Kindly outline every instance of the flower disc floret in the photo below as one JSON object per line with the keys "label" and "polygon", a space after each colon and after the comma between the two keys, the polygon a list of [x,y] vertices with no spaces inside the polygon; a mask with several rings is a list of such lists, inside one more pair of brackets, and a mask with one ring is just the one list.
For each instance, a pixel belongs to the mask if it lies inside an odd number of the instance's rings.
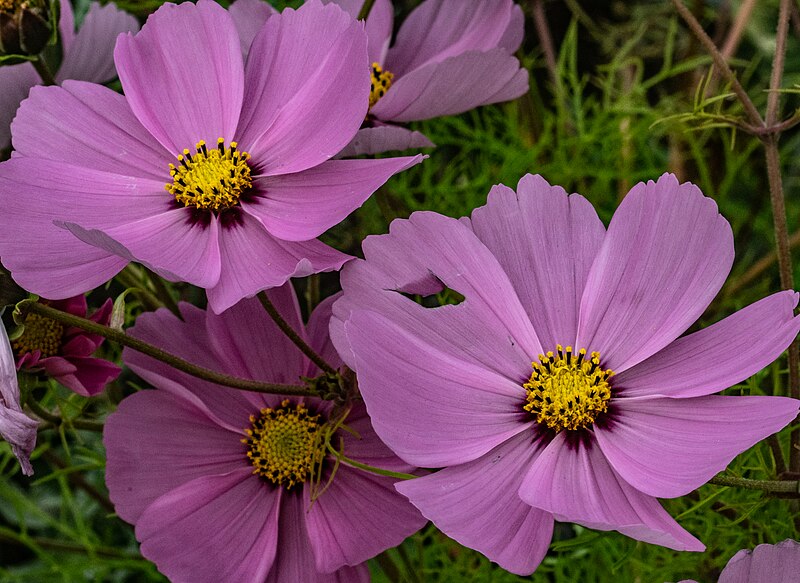
{"label": "flower disc floret", "polygon": [[319,415],[311,415],[308,409],[302,404],[292,405],[289,400],[283,400],[278,408],[263,408],[258,416],[250,415],[251,428],[244,429],[247,437],[241,441],[248,446],[247,456],[254,469],[253,474],[258,475],[276,485],[283,486],[288,489],[307,481],[315,475],[324,455],[321,445],[323,424]]}
{"label": "flower disc floret", "polygon": [[384,96],[391,86],[395,75],[389,71],[384,69],[375,61],[371,66],[371,80],[369,100],[369,107],[372,107]]}
{"label": "flower disc floret", "polygon": [[64,333],[64,328],[62,324],[52,319],[36,314],[29,314],[26,319],[24,332],[12,345],[18,355],[39,351],[42,358],[53,356],[58,354],[61,347]]}
{"label": "flower disc floret", "polygon": [[232,141],[227,148],[224,144],[224,139],[220,137],[217,142],[217,148],[209,150],[203,140],[196,144],[196,152],[193,156],[188,149],[183,149],[183,154],[178,156],[179,165],[170,164],[170,173],[174,182],[165,185],[166,190],[175,196],[176,201],[187,207],[193,207],[203,210],[218,211],[230,208],[238,204],[240,198],[252,185],[251,171],[247,162],[250,157],[248,153],[237,151],[237,143]]}
{"label": "flower disc floret", "polygon": [[546,425],[556,432],[567,430],[572,431],[585,428],[593,424],[599,415],[606,412],[611,395],[611,391],[608,380],[614,371],[600,367],[600,353],[592,352],[589,359],[586,358],[587,351],[582,347],[575,356],[571,345],[564,348],[558,343],[555,355],[552,351],[539,355],[540,363],[532,362],[533,372],[528,382],[523,385],[527,392],[527,402],[523,408],[536,416],[537,423]]}

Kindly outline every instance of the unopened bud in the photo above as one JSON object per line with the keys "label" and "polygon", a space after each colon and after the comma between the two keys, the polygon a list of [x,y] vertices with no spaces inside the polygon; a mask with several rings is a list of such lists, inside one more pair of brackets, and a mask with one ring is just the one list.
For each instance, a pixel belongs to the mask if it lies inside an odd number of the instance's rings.
{"label": "unopened bud", "polygon": [[53,37],[56,19],[53,8],[46,0],[0,0],[0,52],[4,64],[11,64],[18,61],[13,57],[20,57],[20,62],[26,57],[38,55],[46,47]]}

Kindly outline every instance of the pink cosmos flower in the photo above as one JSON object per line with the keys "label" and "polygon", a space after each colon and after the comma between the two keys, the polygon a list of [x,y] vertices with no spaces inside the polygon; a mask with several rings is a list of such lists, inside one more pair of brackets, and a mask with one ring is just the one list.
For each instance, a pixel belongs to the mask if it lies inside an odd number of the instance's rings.
{"label": "pink cosmos flower", "polygon": [[[341,355],[358,374],[360,388],[377,433],[404,461],[443,470],[396,486],[443,532],[517,574],[531,574],[547,551],[554,518],[601,530],[616,530],[635,539],[680,550],[702,551],[704,545],[678,525],[656,500],[685,495],[709,480],[738,454],[795,419],[797,400],[779,397],[711,395],[752,375],[779,356],[800,330],[800,319],[792,316],[799,295],[791,290],[774,294],[703,330],[678,338],[702,314],[724,282],[734,257],[732,230],[713,202],[691,184],[679,184],[672,174],[632,188],[606,229],[587,200],[528,174],[515,191],[501,184],[491,190],[487,204],[460,221],[425,211],[393,222],[389,234],[364,240],[365,257],[342,270],[344,297],[335,304],[330,334]],[[466,297],[461,304],[428,309],[397,292],[431,295],[449,287]]]}
{"label": "pink cosmos flower", "polygon": [[62,87],[36,87],[21,106],[12,127],[16,156],[0,166],[0,203],[3,207],[0,257],[20,285],[43,296],[59,300],[101,285],[134,259],[168,279],[185,281],[208,290],[209,305],[218,313],[243,298],[296,277],[338,268],[350,258],[315,239],[350,213],[393,174],[421,161],[421,157],[329,161],[355,134],[368,109],[369,77],[364,28],[337,7],[317,2],[270,17],[253,40],[245,67],[242,56],[242,43],[230,14],[212,0],[201,0],[196,4],[164,5],[150,17],[140,33],[119,36],[114,56],[125,97],[98,85],[67,80]]}
{"label": "pink cosmos flower", "polygon": [[[118,366],[106,360],[91,356],[105,340],[102,336],[88,333],[79,328],[65,326],[54,320],[35,314],[29,314],[26,320],[24,333],[11,344],[17,356],[16,366],[17,370],[42,370],[48,375],[76,393],[87,397],[96,395],[102,392],[108,383],[117,378],[121,371]],[[68,299],[47,302],[51,307],[83,318],[87,317],[87,304],[85,296],[79,295]],[[87,319],[105,325],[109,324],[113,302],[109,299]]]}
{"label": "pink cosmos flower", "polygon": [[19,402],[20,396],[16,369],[14,365],[14,356],[5,327],[0,323],[0,437],[10,444],[12,452],[19,461],[23,474],[29,476],[33,474],[33,469],[30,463],[30,456],[36,445],[38,422],[25,415]]}
{"label": "pink cosmos flower", "polygon": [[[128,396],[106,422],[104,442],[107,450],[107,485],[119,516],[135,525],[142,553],[173,581],[211,582],[354,582],[370,580],[364,561],[403,540],[426,521],[393,487],[394,480],[335,462],[320,446],[321,437],[340,413],[330,402],[242,392],[209,384],[127,349],[123,359],[135,372],[157,388]],[[300,376],[316,376],[320,372],[278,329],[256,300],[245,300],[218,316],[183,303],[183,323],[165,309],[140,316],[131,334],[166,348],[197,364],[234,375],[271,382],[300,384]],[[393,455],[376,437],[362,403],[354,405],[345,421],[348,431],[337,429],[332,444],[338,449],[342,437],[345,456],[369,465],[406,473],[413,469]],[[327,336],[332,298],[319,305],[304,328],[291,284],[267,292],[283,316],[333,366],[341,364]]]}
{"label": "pink cosmos flower", "polygon": [[[768,544],[760,544],[752,550],[742,549],[732,557],[720,575],[717,583],[789,583],[797,580],[800,569],[800,544],[794,540],[788,539],[774,545]],[[692,580],[684,580],[679,583],[698,583]]]}
{"label": "pink cosmos flower", "polygon": [[[516,99],[529,90],[528,73],[514,56],[523,39],[524,17],[521,8],[510,0],[487,0],[479,2],[466,2],[462,0],[425,0],[401,24],[393,46],[389,46],[392,37],[394,10],[391,0],[376,0],[366,22],[369,60],[372,65],[372,82],[369,114],[366,124],[341,155],[371,154],[393,150],[434,146],[432,142],[421,133],[408,130],[396,124],[461,113],[479,106]],[[355,18],[359,13],[364,0],[326,0],[339,5]]]}
{"label": "pink cosmos flower", "polygon": [[[76,34],[72,8],[69,0],[64,0],[60,5],[59,29],[63,50],[63,59],[54,79],[60,83],[67,79],[75,79],[100,83],[104,83],[116,77],[113,59],[113,49],[116,38],[120,33],[139,30],[139,25],[135,18],[110,4],[103,6],[95,2],[91,3],[80,30]],[[6,149],[11,143],[10,125],[20,103],[25,98],[32,87],[41,83],[41,79],[31,64],[23,64],[0,67],[0,149]]]}

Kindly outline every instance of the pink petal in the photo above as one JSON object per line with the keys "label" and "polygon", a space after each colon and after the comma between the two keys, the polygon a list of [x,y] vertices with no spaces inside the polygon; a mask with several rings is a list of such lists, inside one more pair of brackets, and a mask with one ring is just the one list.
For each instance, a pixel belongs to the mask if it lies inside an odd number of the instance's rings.
{"label": "pink petal", "polygon": [[404,122],[428,119],[441,116],[458,114],[482,105],[512,100],[526,93],[529,88],[528,71],[520,66],[519,61],[500,47],[486,52],[472,51],[450,57],[444,60],[431,62],[396,79],[386,94],[369,112],[381,121]]}
{"label": "pink petal", "polygon": [[[168,172],[172,157],[141,125],[131,111],[124,97],[103,86],[77,81],[65,81],[62,87],[37,87],[22,104],[12,126],[16,154],[59,161],[82,167],[114,173],[124,176],[137,176],[154,182],[153,189],[166,204],[172,197],[164,189],[165,184],[173,182]],[[115,196],[129,192],[122,184]]]}
{"label": "pink petal", "polygon": [[367,198],[393,175],[421,162],[422,156],[372,160],[333,160],[299,173],[257,179],[255,183],[264,194],[242,202],[242,209],[258,218],[272,236],[288,241],[305,241],[317,237],[340,222],[365,202]]}
{"label": "pink petal", "polygon": [[106,482],[117,513],[126,521],[136,523],[149,505],[161,496],[184,484],[201,477],[222,474],[250,467],[240,440],[243,434],[229,431],[221,427],[185,400],[163,391],[145,390],[134,394],[123,400],[117,411],[108,417],[104,430],[104,443],[107,453]]}
{"label": "pink petal", "polygon": [[550,186],[542,177],[527,175],[519,183],[516,193],[511,189],[502,185],[495,186],[490,193],[486,206],[476,209],[471,216],[473,231],[493,253],[509,277],[545,350],[555,350],[556,344],[572,345],[576,337],[580,301],[592,262],[602,243],[605,230],[591,204],[578,194],[568,195],[562,188]]}
{"label": "pink petal", "polygon": [[[245,377],[269,382],[299,385],[303,384],[300,378],[307,370],[307,359],[297,347],[277,326],[257,298],[243,300],[218,315],[210,311],[206,312],[206,325],[205,334],[229,372]],[[290,282],[281,287],[267,291],[268,296],[285,319],[292,324],[301,337],[305,337],[305,331],[301,321],[295,293]]]}
{"label": "pink petal", "polygon": [[[519,32],[512,36],[507,30],[511,24],[521,28],[522,24],[515,6],[511,0],[489,0],[481,2],[465,2],[461,0],[426,0],[406,18],[397,34],[397,38],[386,59],[386,67],[398,76],[404,75],[431,62],[439,63],[448,58],[470,51],[488,51],[508,43],[510,38],[520,37]],[[503,50],[509,54],[516,49],[510,47]]]}
{"label": "pink petal", "polygon": [[30,89],[42,81],[29,62],[23,64],[0,67],[0,149],[5,149],[11,145],[11,132],[10,127],[20,104],[28,95]]}
{"label": "pink petal", "polygon": [[798,304],[798,293],[785,291],[769,296],[700,331],[678,339],[651,357],[615,377],[614,384],[625,397],[660,395],[671,397],[695,397],[717,392],[744,380],[773,362],[790,344],[800,329],[800,317],[794,317],[793,310]]}
{"label": "pink petal", "polygon": [[519,495],[525,502],[554,514],[556,520],[575,522],[597,530],[616,530],[634,539],[678,550],[702,551],[706,546],[678,525],[664,510],[655,498],[638,491],[618,476],[609,464],[599,446],[591,440],[585,442],[569,438],[567,431],[558,434],[534,462],[520,487]]}
{"label": "pink petal", "polygon": [[760,544],[752,550],[742,549],[733,556],[721,573],[718,583],[768,583],[789,582],[796,578],[800,568],[800,544],[793,540],[788,539],[774,545],[766,544]]}
{"label": "pink petal", "polygon": [[163,186],[153,181],[86,169],[55,161],[42,162],[32,158],[18,156],[0,165],[0,205],[4,210],[5,232],[0,241],[0,255],[17,282],[30,291],[52,299],[71,297],[103,284],[127,264],[127,258],[115,257],[106,249],[96,249],[75,238],[70,232],[55,225],[55,221],[79,220],[90,227],[97,224],[111,225],[140,218],[168,204],[160,191]]}
{"label": "pink petal", "polygon": [[280,519],[278,532],[279,546],[274,565],[265,583],[303,582],[316,583],[369,583],[369,572],[364,566],[352,568],[345,567],[333,573],[327,574],[319,573],[312,558],[313,552],[306,526],[307,516],[303,493],[284,492],[281,498]]}
{"label": "pink petal", "polygon": [[331,572],[345,565],[355,565],[371,558],[383,551],[398,545],[406,538],[421,528],[426,522],[425,518],[400,494],[393,488],[396,480],[371,474],[366,471],[340,465],[329,488],[312,504],[306,504],[306,523],[317,570],[324,572]]}
{"label": "pink petal", "polygon": [[60,83],[66,79],[77,79],[99,83],[104,83],[116,77],[113,56],[114,47],[118,35],[127,32],[135,32],[139,30],[139,24],[133,16],[118,9],[112,4],[102,6],[96,2],[92,2],[77,34],[64,52],[64,58],[56,76],[56,81]]}
{"label": "pink petal", "polygon": [[244,106],[237,134],[241,147],[251,154],[253,163],[260,174],[272,175],[293,173],[311,168],[332,157],[346,145],[355,134],[367,114],[369,87],[369,71],[366,53],[366,37],[362,26],[334,5],[324,6],[315,0],[295,11],[288,9],[269,19],[253,42],[246,67]]}
{"label": "pink petal", "polygon": [[398,126],[386,125],[375,127],[362,128],[345,148],[337,154],[336,158],[343,158],[376,154],[390,151],[434,147],[434,143],[421,133]]}
{"label": "pink petal", "polygon": [[500,445],[486,455],[466,464],[449,467],[424,477],[398,483],[397,489],[408,497],[415,506],[443,532],[463,545],[479,551],[508,571],[520,575],[531,575],[545,556],[552,536],[553,516],[522,502],[517,493],[526,469],[532,462],[541,447],[531,439],[531,433],[525,432]]}
{"label": "pink petal", "polygon": [[62,45],[64,53],[69,51],[76,36],[75,32],[74,13],[70,2],[64,2],[64,6],[59,5],[60,14],[59,17],[59,32],[61,36],[60,40]]}
{"label": "pink petal", "polygon": [[206,224],[194,221],[191,210],[187,208],[174,208],[168,211],[114,227],[93,229],[72,222],[64,224],[74,235],[83,241],[130,260],[135,260],[145,265],[163,277],[172,281],[184,281],[200,287],[210,287],[216,284],[220,278],[219,223],[215,216]]}
{"label": "pink petal", "polygon": [[[327,362],[336,369],[342,365],[342,361],[330,338],[329,329],[330,320],[332,316],[332,307],[334,302],[341,296],[341,292],[325,299],[316,306],[310,316],[306,328],[310,346]],[[309,367],[305,376],[312,376],[318,373],[316,366],[309,361]]]}
{"label": "pink petal", "polygon": [[253,40],[264,24],[269,17],[278,13],[273,7],[263,0],[236,0],[229,6],[228,11],[237,30],[239,37],[243,56],[246,58]]}
{"label": "pink petal", "polygon": [[0,323],[0,437],[10,445],[12,452],[18,460],[24,475],[29,476],[34,473],[29,459],[35,447],[37,435],[38,422],[30,418],[23,412],[19,401],[20,395],[14,356],[5,327]]}
{"label": "pink petal", "polygon": [[437,348],[435,344],[412,335],[382,315],[373,312],[355,311],[345,325],[345,331],[355,357],[360,389],[376,431],[383,441],[405,461],[421,467],[439,467],[463,463],[478,458],[496,446],[531,426],[523,414],[524,391],[520,385],[469,361],[459,360]]}
{"label": "pink petal", "polygon": [[371,466],[397,472],[406,473],[416,472],[417,468],[405,462],[399,458],[383,443],[375,432],[363,401],[354,401],[344,424],[355,433],[341,430],[337,436],[341,435],[344,454],[350,459]]}
{"label": "pink petal", "polygon": [[184,149],[194,150],[195,144],[201,140],[214,144],[220,136],[228,142],[233,139],[241,110],[244,78],[241,49],[238,35],[230,16],[219,4],[210,0],[201,0],[196,3],[164,4],[151,16],[139,34],[119,36],[115,51],[115,61],[125,94],[132,110],[141,123],[166,148],[176,155]]}
{"label": "pink petal", "polygon": [[293,277],[302,277],[315,273],[339,269],[350,257],[316,240],[300,242],[288,242],[275,238],[267,232],[260,221],[243,212],[236,224],[222,225],[219,239],[221,262],[221,273],[217,285],[207,290],[209,305],[216,313],[220,313],[243,298],[252,296],[262,290],[280,286]]}
{"label": "pink petal", "polygon": [[731,226],[718,212],[716,203],[703,195],[697,187],[689,183],[679,185],[675,176],[665,174],[656,182],[640,183],[631,190],[615,213],[602,246],[592,267],[582,300],[577,345],[600,353],[603,365],[619,373],[651,356],[674,340],[700,316],[723,284],[733,260],[734,254]]}
{"label": "pink petal", "polygon": [[518,51],[522,43],[524,35],[524,21],[525,17],[522,9],[519,5],[515,4],[512,9],[511,15],[509,19],[507,28],[504,32],[502,37],[498,43],[498,46],[505,48],[510,54]]}
{"label": "pink petal", "polygon": [[[370,63],[377,62],[382,64],[391,39],[394,15],[394,9],[391,0],[376,0],[373,5],[366,21],[366,31],[368,38],[368,57]],[[364,0],[322,0],[324,4],[335,3],[353,18],[357,18],[364,4]]]}
{"label": "pink petal", "polygon": [[222,581],[264,581],[276,558],[278,539],[278,526],[280,493],[250,474],[248,468],[222,475],[199,477],[163,495],[150,505],[139,518],[136,527],[136,536],[141,542],[141,553],[157,565],[160,571],[173,581],[190,581],[198,583],[216,583]]}
{"label": "pink petal", "polygon": [[652,496],[671,498],[683,495],[699,487],[720,471],[724,470],[734,457],[785,426],[795,418],[800,407],[800,401],[782,397],[743,396],[739,397],[709,396],[686,399],[620,399],[615,402],[615,415],[609,427],[596,427],[596,437],[602,451],[616,472],[626,481],[638,490]]}
{"label": "pink petal", "polygon": [[[541,346],[508,278],[495,258],[466,224],[431,212],[417,212],[410,219],[392,221],[389,235],[368,238],[362,243],[367,262],[357,261],[342,273],[344,297],[335,304],[330,337],[351,369],[354,365],[341,327],[353,309],[369,309],[386,315],[399,327],[450,354],[457,360],[480,364],[484,368],[523,384],[530,375],[531,356],[541,352]],[[462,304],[434,309],[424,308],[397,292],[427,295],[440,292],[445,286],[465,295]]]}
{"label": "pink petal", "polygon": [[55,377],[59,382],[76,393],[88,397],[98,395],[104,390],[107,384],[117,378],[122,370],[116,365],[100,358],[84,357],[70,357],[70,363],[75,366],[75,372],[69,375]]}
{"label": "pink petal", "polygon": [[[261,396],[216,385],[181,372],[174,368],[140,353],[126,348],[123,353],[123,361],[138,375],[154,386],[162,389],[193,403],[222,426],[237,433],[248,424],[249,416],[264,406]],[[136,325],[128,330],[129,334],[162,348],[189,362],[213,370],[248,378],[247,369],[236,368],[239,361],[231,362],[218,352],[207,332],[207,322],[209,318],[207,312],[189,304],[180,303],[181,321],[165,308],[152,313],[143,313],[136,319]]]}

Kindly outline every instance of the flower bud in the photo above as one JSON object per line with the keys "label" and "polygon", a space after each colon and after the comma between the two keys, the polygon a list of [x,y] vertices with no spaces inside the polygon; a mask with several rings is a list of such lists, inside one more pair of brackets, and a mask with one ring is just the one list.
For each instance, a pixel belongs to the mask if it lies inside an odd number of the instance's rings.
{"label": "flower bud", "polygon": [[13,57],[19,57],[21,61],[26,57],[38,55],[47,45],[53,36],[56,20],[53,7],[44,0],[0,0],[0,51],[1,59],[4,63],[12,64],[8,61],[17,62]]}

